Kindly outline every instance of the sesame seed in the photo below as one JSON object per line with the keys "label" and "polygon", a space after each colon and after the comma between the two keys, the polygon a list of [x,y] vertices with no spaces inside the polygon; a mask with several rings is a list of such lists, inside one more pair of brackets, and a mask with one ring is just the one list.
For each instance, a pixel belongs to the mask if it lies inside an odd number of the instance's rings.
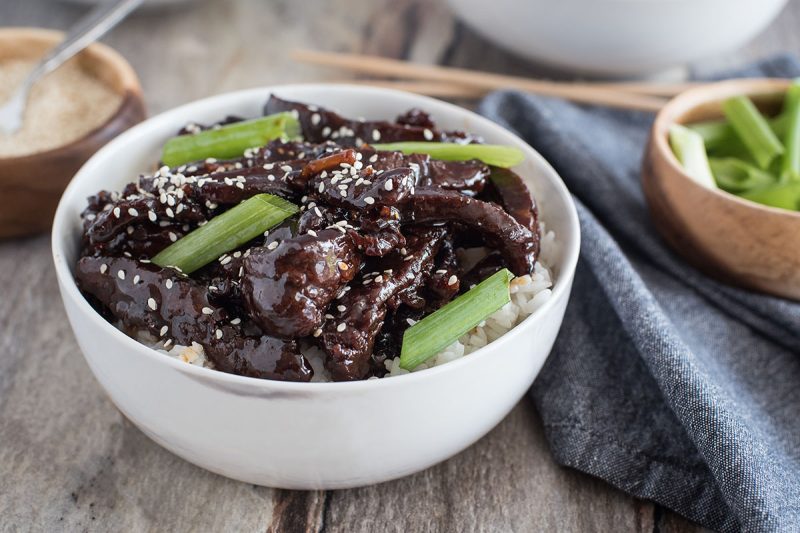
{"label": "sesame seed", "polygon": [[293,169],[291,166],[287,165],[283,165],[282,167],[281,165],[281,170],[282,170],[287,173],[292,171]]}
{"label": "sesame seed", "polygon": [[140,277],[137,273],[137,275],[135,275],[133,279],[133,283],[134,285],[139,283],[140,279]]}
{"label": "sesame seed", "polygon": [[168,331],[168,326],[164,325],[160,330],[160,334],[159,334],[162,338]]}
{"label": "sesame seed", "polygon": [[350,267],[345,263],[340,261],[337,266],[340,270],[345,271],[349,270]]}
{"label": "sesame seed", "polygon": [[322,329],[320,328],[316,328],[318,329],[314,330],[313,335],[315,337],[319,337],[322,333]]}
{"label": "sesame seed", "polygon": [[107,272],[108,266],[105,264],[101,264],[100,269],[99,269],[101,274],[105,274],[106,270]]}
{"label": "sesame seed", "polygon": [[113,214],[115,218],[120,218],[121,212],[119,207],[115,207],[113,210]]}
{"label": "sesame seed", "polygon": [[374,280],[377,283],[382,283],[384,280],[383,276],[381,275],[377,275]]}
{"label": "sesame seed", "polygon": [[456,275],[452,275],[449,279],[448,282],[448,286],[450,286],[455,285],[458,281],[458,279]]}
{"label": "sesame seed", "polygon": [[163,346],[166,348],[167,348],[171,345],[173,341],[172,339],[168,339],[164,344]]}
{"label": "sesame seed", "polygon": [[167,207],[165,211],[169,218],[174,218],[174,214],[173,210],[169,207]]}
{"label": "sesame seed", "polygon": [[167,279],[165,283],[165,285],[168,290],[172,288],[173,284],[173,282],[171,279]]}
{"label": "sesame seed", "polygon": [[209,315],[213,314],[213,309],[212,309],[208,307],[203,307],[202,309],[202,313],[208,315]]}
{"label": "sesame seed", "polygon": [[435,271],[436,274],[446,274],[447,272],[448,271],[444,269],[440,269]]}
{"label": "sesame seed", "polygon": [[323,137],[328,137],[331,133],[331,128],[327,126],[326,126],[321,130],[323,131],[321,133]]}
{"label": "sesame seed", "polygon": [[218,339],[222,339],[223,335],[223,334],[222,330],[218,329],[216,329],[215,333],[215,337]]}
{"label": "sesame seed", "polygon": [[312,125],[317,125],[320,123],[321,119],[320,115],[317,113],[313,113],[311,117],[311,121]]}
{"label": "sesame seed", "polygon": [[125,280],[125,273],[123,270],[119,270],[117,274],[118,278],[121,280]]}
{"label": "sesame seed", "polygon": [[313,230],[308,230],[307,234],[314,236],[312,237],[317,237],[317,233]]}
{"label": "sesame seed", "polygon": [[156,222],[157,218],[157,216],[155,212],[151,210],[151,211],[148,212],[148,217],[151,222]]}
{"label": "sesame seed", "polygon": [[431,130],[426,128],[423,132],[424,138],[429,141],[431,141],[432,140],[434,136],[432,131]]}
{"label": "sesame seed", "polygon": [[147,304],[150,309],[155,310],[157,309],[157,305],[155,299],[151,297],[152,298],[148,298]]}
{"label": "sesame seed", "polygon": [[342,197],[346,197],[347,195],[347,191],[345,190],[339,190],[340,194]]}
{"label": "sesame seed", "polygon": [[168,235],[171,242],[176,242],[177,240],[177,235],[173,232],[169,232]]}
{"label": "sesame seed", "polygon": [[369,158],[369,162],[373,163],[377,162],[378,158],[378,154],[376,153]]}
{"label": "sesame seed", "polygon": [[340,323],[336,328],[338,332],[343,332],[346,328],[346,324],[344,323]]}
{"label": "sesame seed", "polygon": [[375,128],[372,132],[372,140],[376,142],[380,140],[381,136],[380,131],[376,129]]}
{"label": "sesame seed", "polygon": [[393,189],[393,181],[391,180],[387,180],[384,185],[385,190],[388,191],[392,191]]}
{"label": "sesame seed", "polygon": [[226,256],[222,258],[219,261],[221,265],[225,265],[231,262],[232,260],[232,258],[230,256]]}
{"label": "sesame seed", "polygon": [[277,241],[273,241],[266,247],[270,250],[273,250],[278,247],[278,243]]}
{"label": "sesame seed", "polygon": [[321,194],[324,190],[325,186],[324,187],[324,182],[320,182],[319,185],[318,190]]}
{"label": "sesame seed", "polygon": [[347,310],[346,306],[342,305],[338,305],[340,306],[337,306],[338,311],[343,312]]}
{"label": "sesame seed", "polygon": [[237,318],[239,317],[233,319],[229,322],[233,325],[239,325],[241,322],[241,318]]}
{"label": "sesame seed", "polygon": [[314,209],[315,214],[319,217],[322,217],[322,214],[319,208],[315,206]]}
{"label": "sesame seed", "polygon": [[132,207],[128,209],[128,213],[129,215],[134,217],[138,216],[138,212],[134,207],[133,209]]}
{"label": "sesame seed", "polygon": [[368,196],[364,198],[364,202],[369,205],[375,204],[374,203],[374,199],[371,197]]}

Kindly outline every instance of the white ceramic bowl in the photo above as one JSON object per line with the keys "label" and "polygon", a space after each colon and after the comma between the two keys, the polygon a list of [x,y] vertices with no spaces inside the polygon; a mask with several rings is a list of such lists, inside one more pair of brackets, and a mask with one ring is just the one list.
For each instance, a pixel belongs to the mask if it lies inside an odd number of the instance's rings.
{"label": "white ceramic bowl", "polygon": [[[219,474],[255,484],[294,489],[326,489],[360,486],[409,475],[450,457],[479,439],[499,422],[527,391],[546,359],[562,321],[576,266],[579,244],[579,229],[575,208],[565,186],[550,165],[525,142],[486,119],[461,108],[429,98],[390,90],[353,86],[299,85],[256,89],[226,94],[191,103],[147,120],[116,138],[85,164],[66,189],[55,216],[52,237],[53,254],[60,290],[70,323],[91,370],[118,408],[153,440],[184,459]],[[560,244],[553,295],[535,314],[497,341],[464,358],[432,369],[388,379],[341,383],[292,383],[252,379],[189,365],[150,349],[123,334],[95,312],[78,290],[71,273],[78,251],[80,229],[79,216],[88,196],[101,189],[118,189],[154,163],[163,142],[189,121],[210,122],[230,114],[256,117],[271,92],[285,98],[331,107],[346,115],[389,119],[413,106],[428,110],[442,127],[463,129],[484,136],[488,142],[519,146],[525,153],[526,161],[516,169],[535,192],[546,227],[555,231]]]}
{"label": "white ceramic bowl", "polygon": [[449,0],[450,5],[460,18],[484,37],[522,56],[561,68],[596,74],[631,75],[652,73],[733,49],[744,44],[760,32],[775,18],[788,0],[494,0]]}

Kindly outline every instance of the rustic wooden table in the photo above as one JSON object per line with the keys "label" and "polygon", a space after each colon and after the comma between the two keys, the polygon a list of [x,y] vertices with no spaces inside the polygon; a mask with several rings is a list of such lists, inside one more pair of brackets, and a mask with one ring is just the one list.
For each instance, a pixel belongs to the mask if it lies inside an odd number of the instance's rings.
{"label": "rustic wooden table", "polygon": [[[637,500],[592,477],[556,465],[551,458],[536,411],[528,400],[523,400],[497,428],[471,448],[440,465],[401,480],[355,490],[302,492],[269,489],[232,481],[197,468],[158,447],[116,411],[86,367],[68,325],[57,291],[47,235],[0,243],[0,479],[0,530],[322,531],[532,530],[605,531],[693,531],[700,528],[650,502]],[[500,50],[455,21],[442,0],[196,0],[173,7],[140,10],[105,40],[128,58],[141,76],[150,113],[154,114],[187,101],[228,90],[289,81],[342,80],[347,75],[291,63],[284,52],[296,47],[373,53],[419,61],[530,75],[544,71]],[[723,68],[779,51],[800,52],[800,0],[794,0],[775,24],[745,49],[695,65],[701,71]],[[82,7],[52,0],[6,0],[0,4],[0,25],[66,28],[84,12]]]}

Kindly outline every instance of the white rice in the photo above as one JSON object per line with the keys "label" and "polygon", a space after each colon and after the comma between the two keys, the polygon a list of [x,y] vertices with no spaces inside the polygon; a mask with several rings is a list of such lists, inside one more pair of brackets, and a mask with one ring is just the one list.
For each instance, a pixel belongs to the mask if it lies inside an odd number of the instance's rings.
{"label": "white rice", "polygon": [[[551,268],[559,254],[558,246],[554,232],[545,230],[544,224],[541,224],[541,245],[539,259],[536,264],[533,274],[514,278],[510,285],[511,301],[435,356],[412,370],[416,372],[447,363],[470,354],[502,336],[537,310],[549,299],[552,293],[553,275]],[[137,340],[165,354],[193,365],[213,368],[213,363],[206,358],[203,347],[194,341],[191,346],[176,345],[165,348],[161,342],[146,331],[140,331],[136,336]],[[332,382],[330,374],[324,366],[324,352],[319,348],[311,344],[304,344],[301,348],[302,353],[306,356],[314,371],[312,382]],[[399,367],[399,357],[385,361],[388,372],[385,377],[391,377],[409,373],[410,372]]]}

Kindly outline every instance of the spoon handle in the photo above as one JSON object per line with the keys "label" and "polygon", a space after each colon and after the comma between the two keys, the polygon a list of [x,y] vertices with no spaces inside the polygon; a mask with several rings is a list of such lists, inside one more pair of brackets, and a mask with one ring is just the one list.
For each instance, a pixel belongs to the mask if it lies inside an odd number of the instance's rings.
{"label": "spoon handle", "polygon": [[69,30],[62,42],[48,52],[36,66],[25,81],[24,85],[29,88],[41,77],[54,70],[70,58],[90,44],[101,37],[129,14],[133,10],[141,4],[143,0],[115,0],[103,2],[92,10]]}

